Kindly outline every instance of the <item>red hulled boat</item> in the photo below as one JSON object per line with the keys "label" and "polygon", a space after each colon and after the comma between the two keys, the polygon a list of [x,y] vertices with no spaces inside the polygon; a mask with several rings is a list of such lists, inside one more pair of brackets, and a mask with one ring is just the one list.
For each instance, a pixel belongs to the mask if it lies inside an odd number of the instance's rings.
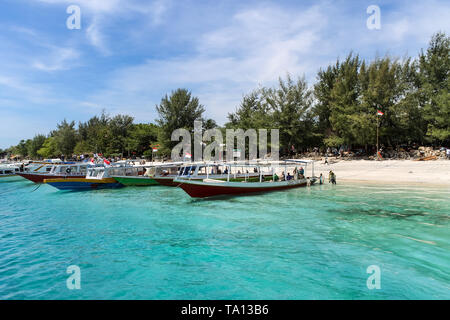
{"label": "red hulled boat", "polygon": [[55,179],[78,178],[82,178],[86,176],[87,168],[93,165],[84,163],[82,164],[73,164],[58,165],[50,164],[44,164],[36,169],[31,171],[17,173],[18,175],[35,183],[40,183],[44,182],[44,179]]}
{"label": "red hulled boat", "polygon": [[[277,191],[301,187],[306,187],[308,184],[307,179],[294,180],[271,182],[231,182],[208,179],[201,181],[179,179],[175,179],[175,183],[193,198],[202,198],[229,195],[241,195],[266,192]],[[311,184],[315,182],[311,179]]]}
{"label": "red hulled boat", "polygon": [[[197,198],[201,198],[230,195],[242,195],[285,190],[295,188],[304,187],[314,184],[317,179],[314,176],[314,167],[312,170],[312,178],[304,176],[305,171],[302,167],[298,168],[299,163],[305,166],[313,161],[287,160],[280,163],[272,164],[248,164],[247,167],[256,167],[256,171],[259,172],[259,178],[247,176],[241,181],[232,180],[233,172],[236,172],[236,167],[243,167],[243,164],[226,164],[228,175],[226,180],[210,179],[198,180],[180,177],[176,178],[173,182],[183,189],[187,193],[192,197]],[[280,178],[276,172],[284,169]],[[269,172],[264,170],[269,168]],[[294,173],[291,176],[290,172]]]}

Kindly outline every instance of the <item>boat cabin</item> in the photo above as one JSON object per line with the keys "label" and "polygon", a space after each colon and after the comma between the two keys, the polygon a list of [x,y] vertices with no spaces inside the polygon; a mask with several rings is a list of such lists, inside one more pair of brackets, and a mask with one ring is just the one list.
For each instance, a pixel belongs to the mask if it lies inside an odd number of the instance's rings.
{"label": "boat cabin", "polygon": [[0,166],[0,177],[8,176],[12,176],[19,172],[20,172],[20,168],[15,166],[11,166],[5,165],[7,166]]}
{"label": "boat cabin", "polygon": [[82,163],[84,164],[74,164],[60,165],[56,165],[52,166],[49,172],[50,175],[63,175],[78,176],[82,176],[82,177],[86,176],[88,169],[89,168],[93,166],[92,164]]}

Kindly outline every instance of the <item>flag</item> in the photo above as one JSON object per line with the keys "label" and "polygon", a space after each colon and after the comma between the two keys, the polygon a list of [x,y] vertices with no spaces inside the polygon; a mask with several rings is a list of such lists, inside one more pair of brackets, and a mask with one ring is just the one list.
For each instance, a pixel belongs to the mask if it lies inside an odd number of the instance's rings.
{"label": "flag", "polygon": [[193,156],[189,153],[186,153],[185,156],[185,158],[190,158]]}
{"label": "flag", "polygon": [[158,150],[158,148],[152,148],[153,153],[154,152],[157,152]]}
{"label": "flag", "polygon": [[378,110],[377,111],[377,116],[383,116],[384,114],[382,111]]}

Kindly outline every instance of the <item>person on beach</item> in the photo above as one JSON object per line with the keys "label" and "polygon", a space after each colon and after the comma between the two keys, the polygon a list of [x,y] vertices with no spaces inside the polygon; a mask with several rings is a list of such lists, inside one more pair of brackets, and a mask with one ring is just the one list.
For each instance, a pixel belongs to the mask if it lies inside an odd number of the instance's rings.
{"label": "person on beach", "polygon": [[323,183],[323,177],[322,172],[319,177],[319,184],[322,185]]}
{"label": "person on beach", "polygon": [[449,159],[450,161],[450,149],[448,148],[446,149],[446,153],[447,159]]}
{"label": "person on beach", "polygon": [[336,184],[336,176],[333,171],[330,171],[329,176],[329,183]]}
{"label": "person on beach", "polygon": [[329,165],[328,160],[328,155],[325,155],[325,160],[324,164]]}

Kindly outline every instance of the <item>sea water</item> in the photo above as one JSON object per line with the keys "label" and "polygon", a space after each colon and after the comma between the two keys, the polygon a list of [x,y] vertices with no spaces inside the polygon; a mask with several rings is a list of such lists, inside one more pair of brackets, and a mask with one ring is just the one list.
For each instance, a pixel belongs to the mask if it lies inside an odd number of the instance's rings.
{"label": "sea water", "polygon": [[[0,299],[450,299],[450,189],[441,187],[378,186],[349,183],[334,185],[315,186],[265,194],[216,200],[193,200],[179,188],[153,186],[79,192],[61,192],[47,185],[38,186],[28,181],[1,179],[0,187]],[[67,273],[69,265],[79,267],[80,289],[71,290],[67,280],[73,274]],[[368,285],[374,275],[372,267],[378,268],[377,287]]]}

